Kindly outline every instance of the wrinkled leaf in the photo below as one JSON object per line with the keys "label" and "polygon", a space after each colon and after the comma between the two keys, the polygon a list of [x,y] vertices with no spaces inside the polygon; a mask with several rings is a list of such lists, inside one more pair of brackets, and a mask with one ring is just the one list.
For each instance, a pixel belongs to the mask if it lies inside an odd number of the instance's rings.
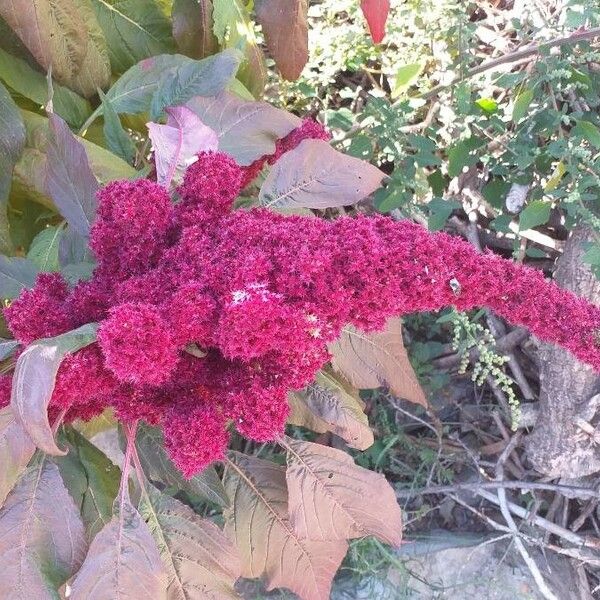
{"label": "wrinkled leaf", "polygon": [[51,226],[44,229],[34,238],[27,254],[27,258],[35,264],[41,272],[52,272],[60,270],[59,259],[59,244],[64,231],[63,226]]}
{"label": "wrinkled leaf", "polygon": [[384,542],[396,546],[401,543],[402,515],[393,489],[383,475],[355,465],[351,457],[343,451],[318,444],[286,438],[283,444],[287,451],[287,465],[286,478],[288,487],[290,520],[299,536],[303,538],[319,540],[344,540],[374,535]]}
{"label": "wrinkled leaf", "polygon": [[128,501],[123,504],[120,514],[114,517],[94,538],[84,562],[73,582],[70,600],[112,600],[123,598],[154,600],[166,600],[167,577],[158,549],[149,529],[140,515]]}
{"label": "wrinkled leaf", "polygon": [[370,33],[374,43],[380,43],[383,39],[385,35],[385,29],[386,23],[390,9],[390,0],[362,0],[360,5],[369,27]]}
{"label": "wrinkled leaf", "polygon": [[155,0],[91,0],[95,11],[98,22],[104,33],[107,43],[110,61],[114,72],[121,73],[140,61],[148,57],[170,52],[174,50],[174,42],[171,35],[171,25],[169,20]]}
{"label": "wrinkled leaf", "polygon": [[8,257],[0,255],[0,297],[4,299],[13,299],[17,297],[23,289],[33,287],[39,271],[35,263],[26,258]]}
{"label": "wrinkled leaf", "polygon": [[326,142],[321,140],[304,140],[298,147],[284,154],[272,168],[261,188],[259,198],[263,205],[273,208],[316,208],[320,209],[354,204],[372,193],[380,186],[385,175],[375,166],[337,151]]}
{"label": "wrinkled leaf", "polygon": [[303,426],[321,433],[329,431],[343,438],[351,447],[364,450],[373,444],[374,438],[366,416],[363,411],[364,405],[357,394],[351,393],[329,373],[321,371],[317,375],[315,381],[302,391],[290,393],[294,398],[291,415],[287,422],[296,425]]}
{"label": "wrinkled leaf", "polygon": [[0,471],[0,507],[2,506],[7,496],[30,461],[35,451],[35,447],[28,435],[19,423],[15,419],[9,406],[0,410],[0,463],[2,467]]}
{"label": "wrinkled leaf", "polygon": [[98,183],[90,167],[89,161],[84,147],[71,132],[64,120],[52,113],[49,117],[49,128],[46,167],[46,176],[45,189],[62,215],[73,229],[83,236],[87,236],[95,217],[97,205],[96,194],[98,187]]}
{"label": "wrinkled leaf", "polygon": [[242,100],[230,93],[225,92],[214,97],[197,97],[190,100],[186,105],[197,114],[202,121],[216,132],[219,138],[219,150],[230,154],[240,165],[247,166],[263,155],[270,155],[275,151],[276,141],[285,136],[300,125],[300,119],[285,111],[277,109],[264,102],[251,102]]}
{"label": "wrinkled leaf", "polygon": [[308,0],[256,0],[255,5],[256,17],[263,30],[269,51],[276,63],[283,78],[292,81],[299,77],[308,60],[308,27],[307,20]]}
{"label": "wrinkled leaf", "polygon": [[209,467],[190,479],[185,479],[173,464],[167,455],[164,447],[162,434],[159,429],[140,424],[137,433],[136,444],[141,462],[146,476],[153,481],[159,481],[166,485],[175,487],[206,499],[221,506],[229,505],[229,499],[217,474],[213,467]]}
{"label": "wrinkled leaf", "polygon": [[428,402],[411,365],[403,342],[400,318],[394,318],[387,321],[384,331],[373,333],[364,333],[350,326],[345,327],[339,339],[330,346],[333,368],[344,376],[351,384],[360,389],[371,389],[386,385],[394,395],[412,402],[426,407]]}
{"label": "wrinkled leaf", "polygon": [[[41,106],[45,104],[48,98],[48,89],[46,77],[41,73],[35,70],[24,60],[11,55],[0,48],[0,79],[4,80],[7,85],[26,98],[30,99]],[[53,82],[54,93],[53,100],[54,111],[67,121],[71,125],[75,127],[80,126],[91,112],[91,108],[88,102],[67,88]]]}
{"label": "wrinkled leaf", "polygon": [[174,0],[172,10],[173,34],[180,52],[195,59],[199,59],[215,53],[218,49],[218,42],[212,30],[212,15],[213,9],[212,0]]}
{"label": "wrinkled leaf", "polygon": [[7,203],[11,185],[13,169],[23,150],[25,143],[25,129],[19,109],[4,86],[0,83],[0,253],[9,254],[12,247],[9,230],[7,211]]}
{"label": "wrinkled leaf", "polygon": [[206,126],[194,112],[185,106],[167,108],[167,123],[163,125],[151,122],[147,124],[155,158],[158,184],[168,189],[174,177],[185,169],[196,160],[196,155],[202,151],[216,151],[218,146],[218,139],[216,134],[211,128]]}
{"label": "wrinkled leaf", "polygon": [[209,598],[215,600],[226,600],[239,597],[234,590],[234,584],[241,574],[239,559],[231,542],[217,526],[209,520],[200,518],[195,512],[178,500],[162,493],[153,486],[148,484],[139,509],[157,543],[168,574],[168,583],[167,596],[169,600],[187,600],[193,598]]}
{"label": "wrinkled leaf", "polygon": [[224,482],[228,495],[234,500],[232,506],[225,511],[225,530],[236,543],[242,563],[242,576],[251,578],[264,577],[269,590],[278,587],[285,587],[297,594],[304,600],[321,600],[328,598],[332,580],[347,550],[347,543],[343,541],[313,541],[300,538],[294,530],[288,518],[287,493],[284,468],[273,463],[233,452],[226,468]]}
{"label": "wrinkled leaf", "polygon": [[53,392],[57,372],[64,357],[94,342],[96,338],[97,324],[87,324],[77,329],[53,338],[42,339],[28,346],[19,357],[15,368],[11,398],[11,406],[16,418],[22,425],[38,448],[51,455],[62,455],[66,453],[56,445],[53,433],[49,423],[47,408]]}
{"label": "wrinkled leaf", "polygon": [[263,52],[258,46],[253,27],[246,5],[250,4],[242,0],[212,0],[213,6],[213,31],[222,48],[234,48],[241,51],[244,55],[244,60],[237,77],[255,97],[260,97],[263,93],[267,77],[267,71]]}
{"label": "wrinkled leaf", "polygon": [[121,474],[120,469],[109,460],[104,453],[73,428],[68,427],[60,438],[61,444],[66,444],[68,452],[66,456],[53,458],[60,471],[64,482],[82,517],[88,538],[90,542],[100,530],[111,521],[113,509],[113,503],[118,493]]}
{"label": "wrinkled leaf", "polygon": [[28,469],[8,497],[0,515],[0,597],[13,600],[55,600],[59,597],[57,591],[60,586],[77,571],[84,558],[87,546],[84,529],[77,510],[62,481],[57,466],[42,458],[40,463]]}

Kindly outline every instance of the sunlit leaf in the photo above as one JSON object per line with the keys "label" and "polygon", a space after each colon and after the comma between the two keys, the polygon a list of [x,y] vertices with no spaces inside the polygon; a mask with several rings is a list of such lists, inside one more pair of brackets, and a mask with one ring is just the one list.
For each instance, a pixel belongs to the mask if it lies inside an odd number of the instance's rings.
{"label": "sunlit leaf", "polygon": [[295,425],[300,425],[319,432],[329,431],[343,438],[351,447],[363,450],[371,446],[374,440],[372,431],[369,426],[367,417],[363,411],[365,406],[358,396],[347,389],[329,373],[321,371],[317,375],[314,383],[299,392],[291,392],[295,400],[292,404],[292,411],[288,422]]}
{"label": "sunlit leaf", "polygon": [[284,154],[273,167],[261,187],[259,198],[263,205],[272,208],[324,208],[351,205],[366,197],[380,187],[385,174],[375,166],[337,151],[326,142],[321,140],[304,140],[298,147]]}
{"label": "sunlit leaf", "polygon": [[233,453],[227,466],[224,479],[225,487],[234,504],[225,511],[225,530],[236,543],[242,563],[242,576],[252,578],[263,577],[269,590],[278,587],[286,587],[305,600],[321,600],[328,598],[332,580],[347,550],[347,544],[344,540],[332,541],[314,541],[300,538],[293,528],[288,517],[287,492],[284,468],[273,463],[237,453]]}
{"label": "sunlit leaf", "polygon": [[339,339],[330,346],[333,368],[359,389],[370,389],[386,385],[394,395],[420,405],[427,406],[428,402],[411,365],[403,342],[400,318],[393,318],[388,321],[384,330],[376,333],[364,333],[350,326],[345,327]]}
{"label": "sunlit leaf", "polygon": [[83,561],[87,547],[84,528],[77,510],[62,481],[57,467],[42,457],[40,462],[28,469],[8,497],[0,515],[0,597],[13,600],[57,600],[58,590],[65,581],[75,573]]}
{"label": "sunlit leaf", "polygon": [[255,0],[256,17],[262,28],[269,51],[275,62],[283,78],[292,81],[298,78],[308,60],[308,27],[307,20],[308,0]]}
{"label": "sunlit leaf", "polygon": [[395,77],[394,88],[392,94],[393,97],[398,97],[404,93],[408,88],[416,82],[424,67],[424,62],[417,62],[415,63],[407,64],[400,67],[397,69]]}
{"label": "sunlit leaf", "polygon": [[15,368],[11,398],[11,406],[17,420],[22,425],[38,448],[49,454],[62,456],[66,453],[56,445],[53,433],[49,423],[47,408],[53,392],[57,372],[64,357],[94,342],[96,338],[97,324],[88,324],[57,337],[40,340],[29,345],[19,357]]}
{"label": "sunlit leaf", "polygon": [[190,100],[186,105],[197,114],[202,121],[216,132],[219,138],[219,150],[228,153],[241,165],[246,166],[262,156],[272,154],[275,150],[277,140],[287,135],[300,124],[300,119],[286,111],[277,109],[264,102],[252,102],[243,100],[230,93],[225,92],[214,97],[197,97]]}
{"label": "sunlit leaf", "polygon": [[162,493],[153,486],[148,484],[145,489],[139,509],[157,543],[168,574],[168,583],[167,596],[169,600],[187,600],[193,598],[209,598],[213,600],[228,600],[239,598],[233,587],[241,572],[238,555],[231,542],[217,526],[209,520],[200,518],[194,511],[176,499]]}
{"label": "sunlit leaf", "polygon": [[21,425],[15,419],[9,406],[0,410],[0,463],[2,467],[0,471],[0,507],[2,506],[6,497],[31,459],[35,450],[35,446]]}
{"label": "sunlit leaf", "polygon": [[120,598],[129,598],[137,600],[166,600],[167,576],[156,544],[144,520],[132,505],[127,501],[122,504],[120,512],[96,536],[93,541],[83,564],[73,581],[70,600],[114,600]]}
{"label": "sunlit leaf", "polygon": [[298,534],[303,538],[319,540],[343,540],[374,535],[384,542],[396,546],[400,544],[402,528],[402,514],[393,489],[383,475],[355,465],[352,459],[346,452],[318,444],[286,438],[283,444],[287,451],[287,465],[286,478],[288,487],[290,520]]}

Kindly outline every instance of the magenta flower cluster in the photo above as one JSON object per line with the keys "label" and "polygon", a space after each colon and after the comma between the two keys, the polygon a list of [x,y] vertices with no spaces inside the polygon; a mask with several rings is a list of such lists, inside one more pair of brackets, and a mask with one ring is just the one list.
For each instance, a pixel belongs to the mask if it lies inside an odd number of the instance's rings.
{"label": "magenta flower cluster", "polygon": [[[489,254],[481,256],[467,243],[442,233],[433,234],[411,222],[396,222],[384,216],[345,218],[329,221],[311,217],[285,216],[263,209],[232,211],[234,200],[253,173],[272,156],[243,169],[223,153],[202,153],[187,171],[175,204],[163,188],[147,180],[113,182],[100,191],[98,217],[91,234],[91,246],[99,263],[92,278],[70,289],[59,274],[41,274],[34,288],[23,292],[4,312],[13,336],[24,346],[41,337],[53,336],[90,322],[100,322],[97,342],[68,357],[60,367],[50,408],[56,415],[66,411],[66,420],[91,418],[110,406],[125,423],[140,419],[163,428],[166,448],[179,469],[188,477],[225,455],[232,423],[241,435],[256,441],[271,441],[282,434],[288,414],[287,392],[307,385],[329,359],[328,346],[348,323],[368,332],[382,328],[389,317],[455,305],[461,310],[486,305],[513,323],[529,327],[539,338],[560,344],[600,370],[600,349],[595,339],[600,325],[600,309],[545,280],[541,273]],[[279,156],[307,137],[326,137],[319,125],[307,122],[277,145]],[[6,378],[0,382],[0,392],[10,389]]]}

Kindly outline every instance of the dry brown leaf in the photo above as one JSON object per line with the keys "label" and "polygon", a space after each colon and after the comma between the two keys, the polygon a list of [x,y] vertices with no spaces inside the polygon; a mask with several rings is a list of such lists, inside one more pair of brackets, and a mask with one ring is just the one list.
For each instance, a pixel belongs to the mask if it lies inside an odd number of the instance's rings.
{"label": "dry brown leaf", "polygon": [[394,395],[427,408],[428,402],[410,362],[403,342],[400,318],[393,318],[387,321],[384,331],[372,333],[364,333],[351,326],[344,328],[340,338],[330,346],[333,368],[340,373],[359,389],[370,389],[386,385]]}
{"label": "dry brown leaf", "polygon": [[112,600],[123,598],[134,600],[166,600],[167,578],[156,543],[141,516],[129,502],[125,502],[120,515],[113,518],[95,537],[89,549],[86,559],[73,582],[70,600]]}
{"label": "dry brown leaf", "polygon": [[0,598],[14,600],[56,600],[57,590],[80,566],[85,556],[87,545],[84,527],[77,508],[64,485],[56,465],[42,458],[42,462],[29,468],[9,495],[0,514]]}
{"label": "dry brown leaf", "polygon": [[320,540],[342,540],[374,535],[386,543],[397,546],[401,543],[402,515],[393,489],[382,475],[355,465],[351,457],[343,451],[313,443],[287,438],[282,442],[287,451],[287,468],[286,476],[289,494],[289,508],[290,520],[301,538]]}
{"label": "dry brown leaf", "polygon": [[224,483],[233,505],[224,513],[226,523],[225,530],[236,543],[242,562],[242,576],[251,578],[264,577],[269,589],[285,587],[296,593],[304,600],[326,600],[329,596],[332,580],[347,550],[347,543],[343,541],[312,541],[299,538],[288,520],[287,492],[284,468],[271,462],[233,452],[226,468]]}
{"label": "dry brown leaf", "polygon": [[308,0],[256,0],[255,7],[257,20],[261,24],[268,48],[283,78],[292,81],[299,77],[308,60],[308,25],[307,20]]}
{"label": "dry brown leaf", "polygon": [[231,542],[215,524],[207,519],[200,518],[195,512],[178,500],[162,493],[152,485],[146,484],[147,495],[142,499],[140,510],[157,542],[168,574],[167,600],[188,600],[192,598],[205,598],[209,600],[228,600],[240,598],[234,589],[235,581],[241,576],[241,569],[236,551]]}
{"label": "dry brown leaf", "polygon": [[259,199],[264,206],[278,209],[296,207],[319,209],[351,205],[361,200],[379,188],[385,175],[376,167],[366,162],[339,152],[324,140],[307,139],[301,142],[296,148],[285,153],[275,164],[261,187]]}
{"label": "dry brown leaf", "polygon": [[352,447],[360,450],[364,450],[372,445],[374,440],[373,433],[369,426],[367,417],[364,413],[364,404],[358,395],[345,388],[343,384],[329,373],[321,371],[317,375],[314,382],[302,391],[290,393],[292,412],[288,420],[289,424],[303,426],[319,433],[330,431],[344,439]]}
{"label": "dry brown leaf", "polygon": [[2,465],[0,469],[0,507],[24,470],[32,457],[35,450],[35,446],[28,435],[19,423],[15,419],[9,406],[0,411],[0,465]]}

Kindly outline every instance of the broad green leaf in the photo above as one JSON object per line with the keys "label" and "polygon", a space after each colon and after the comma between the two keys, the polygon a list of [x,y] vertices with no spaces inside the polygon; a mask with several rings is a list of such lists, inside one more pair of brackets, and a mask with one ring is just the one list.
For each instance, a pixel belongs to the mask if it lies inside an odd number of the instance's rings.
{"label": "broad green leaf", "polygon": [[484,113],[488,114],[492,114],[497,111],[498,105],[496,101],[490,98],[480,98],[474,102],[480,108],[481,108]]}
{"label": "broad green leaf", "polygon": [[256,17],[262,28],[269,51],[275,62],[283,78],[292,81],[298,79],[309,58],[308,43],[308,25],[307,20],[308,0],[255,0],[255,7]]}
{"label": "broad green leaf", "polygon": [[519,230],[522,231],[528,230],[544,224],[548,222],[550,215],[552,204],[551,202],[536,200],[528,203],[519,216]]}
{"label": "broad green leaf", "polygon": [[207,519],[200,518],[195,512],[178,500],[163,493],[148,483],[142,493],[142,498],[139,509],[157,543],[168,574],[168,584],[167,595],[170,600],[187,600],[195,597],[212,598],[221,600],[239,598],[234,589],[235,581],[241,576],[241,569],[236,550],[232,543],[214,523]]}
{"label": "broad green leaf", "polygon": [[274,153],[277,140],[286,136],[301,123],[300,119],[291,113],[276,108],[265,102],[245,101],[227,91],[213,97],[194,97],[186,105],[198,115],[202,122],[215,131],[219,138],[219,150],[230,154],[240,165],[247,166],[260,157]]}
{"label": "broad green leaf", "polygon": [[168,17],[164,14],[155,0],[91,0],[98,22],[104,33],[107,43],[112,70],[117,73],[122,73],[143,59],[160,54],[172,52],[175,48],[171,33],[171,25]]}
{"label": "broad green leaf", "polygon": [[375,166],[337,151],[328,143],[322,140],[304,140],[298,147],[284,154],[272,168],[260,190],[259,199],[263,205],[273,208],[296,208],[301,207],[319,209],[331,207],[351,205],[363,199],[380,187],[385,174]]}
{"label": "broad green leaf", "polygon": [[0,252],[6,254],[10,253],[12,246],[9,230],[7,210],[7,203],[11,185],[13,169],[23,150],[25,143],[25,129],[20,112],[4,86],[0,82]]}
{"label": "broad green leaf", "polygon": [[260,97],[264,90],[267,74],[264,56],[258,45],[251,20],[243,0],[213,0],[213,30],[222,48],[231,48],[239,50],[244,54],[245,59],[238,74],[238,78],[255,97]]}
{"label": "broad green leaf", "polygon": [[190,479],[185,479],[170,460],[164,448],[162,433],[158,429],[143,425],[139,425],[136,440],[139,456],[146,476],[152,481],[159,481],[166,485],[181,489],[222,506],[229,505],[229,499],[217,474],[213,467],[209,467]]}
{"label": "broad green leaf", "polygon": [[127,599],[166,600],[167,576],[156,544],[145,522],[130,502],[126,501],[122,505],[118,515],[113,518],[95,537],[81,568],[73,580],[70,600],[104,600]]}
{"label": "broad green leaf", "polygon": [[565,164],[560,160],[556,165],[553,171],[544,188],[544,192],[550,192],[554,190],[559,186],[562,179],[567,170]]}
{"label": "broad green leaf", "polygon": [[412,85],[416,82],[424,67],[424,63],[422,62],[411,63],[400,67],[396,72],[394,86],[392,93],[392,97],[396,98],[400,96]]}
{"label": "broad green leaf", "polygon": [[287,451],[287,466],[286,475],[290,520],[297,534],[303,538],[326,541],[359,538],[374,535],[385,543],[395,546],[400,545],[402,534],[402,515],[394,490],[383,475],[355,465],[350,455],[341,450],[286,437],[282,444]]}
{"label": "broad green leaf", "polygon": [[288,493],[285,477],[285,468],[268,461],[237,453],[231,453],[231,458],[227,465],[224,478],[225,487],[234,504],[224,512],[226,533],[233,539],[239,551],[242,565],[242,576],[252,578],[263,577],[269,590],[278,587],[286,587],[305,600],[318,600],[328,598],[332,580],[347,550],[347,544],[344,540],[330,541],[318,541],[308,540],[298,535],[288,518]]}
{"label": "broad green leaf", "polygon": [[600,131],[596,125],[589,121],[579,120],[571,132],[572,136],[580,137],[584,139],[597,149],[600,149]]}
{"label": "broad green leaf", "polygon": [[433,198],[427,206],[430,212],[428,220],[428,229],[431,231],[437,231],[442,229],[453,211],[461,207],[460,203],[453,201],[440,198]]}
{"label": "broad green leaf", "polygon": [[43,339],[29,345],[19,357],[15,368],[11,398],[11,407],[17,420],[27,432],[36,446],[48,454],[61,456],[66,453],[56,445],[48,417],[48,406],[54,389],[57,372],[64,357],[94,342],[96,338],[97,324],[88,324],[56,337]]}
{"label": "broad green leaf", "polygon": [[218,52],[218,42],[212,30],[212,17],[213,9],[212,0],[174,0],[172,10],[173,36],[181,53],[195,59],[200,59]]}
{"label": "broad green leaf", "polygon": [[51,114],[49,118],[49,130],[47,151],[45,188],[58,210],[73,229],[83,236],[87,236],[94,221],[97,207],[96,193],[98,189],[98,183],[90,167],[85,149],[70,130],[65,122],[57,115]]}
{"label": "broad green leaf", "polygon": [[41,457],[38,463],[27,470],[7,498],[0,515],[0,597],[12,600],[55,600],[59,598],[58,590],[77,570],[83,561],[87,547],[83,525],[75,505],[63,483],[56,465]]}
{"label": "broad green leaf", "polygon": [[[40,106],[45,105],[48,99],[48,87],[46,77],[41,73],[32,68],[25,60],[11,55],[0,48],[0,78],[12,89]],[[91,107],[85,99],[68,89],[54,82],[53,110],[74,127],[80,126],[91,113]]]}
{"label": "broad green leaf", "polygon": [[23,289],[33,287],[39,271],[36,265],[28,259],[15,257],[8,257],[0,255],[0,298],[7,299],[13,299],[17,297]]}
{"label": "broad green leaf", "polygon": [[27,466],[34,454],[35,447],[28,435],[23,428],[15,419],[10,407],[6,407],[0,410],[0,463],[2,467],[0,471],[0,506],[1,508],[8,494],[12,489],[20,476]]}
{"label": "broad green leaf", "polygon": [[150,110],[152,119],[156,119],[161,116],[167,107],[176,107],[182,105],[194,96],[213,96],[225,90],[235,76],[239,66],[241,56],[237,50],[226,50],[214,56],[200,61],[190,61],[164,74],[161,79],[161,83],[152,98]]}
{"label": "broad green leaf", "polygon": [[512,112],[512,119],[514,123],[517,123],[526,116],[527,112],[532,101],[534,95],[533,90],[529,89],[525,89],[517,95],[514,102]]}
{"label": "broad green leaf", "polygon": [[410,362],[403,341],[400,318],[393,318],[388,321],[384,330],[380,332],[364,333],[351,326],[345,327],[338,341],[330,345],[333,369],[342,374],[351,384],[360,389],[370,389],[385,385],[398,397],[426,407],[428,402]]}
{"label": "broad green leaf", "polygon": [[482,147],[485,142],[483,139],[473,136],[454,144],[448,151],[448,175],[451,177],[456,177],[461,174],[465,167],[474,165],[478,161],[480,153],[478,150]]}
{"label": "broad green leaf", "polygon": [[72,427],[67,427],[59,439],[61,444],[65,444],[68,451],[67,455],[63,457],[56,457],[52,460],[57,464],[68,491],[78,507],[84,523],[87,534],[87,538],[91,541],[100,530],[111,521],[114,501],[118,493],[121,474],[120,469],[109,460],[106,455]]}
{"label": "broad green leaf", "polygon": [[374,438],[364,411],[364,404],[356,392],[344,385],[327,372],[321,371],[316,375],[315,382],[298,392],[291,392],[291,413],[288,423],[303,426],[318,432],[330,431],[344,439],[350,447],[365,450],[373,444]]}
{"label": "broad green leaf", "polygon": [[132,138],[125,130],[118,114],[111,103],[105,101],[105,96],[101,94],[104,123],[103,131],[107,147],[115,154],[131,165],[136,155],[136,148]]}
{"label": "broad green leaf", "polygon": [[59,259],[59,244],[65,228],[62,226],[51,226],[44,229],[34,238],[27,254],[27,258],[31,260],[38,267],[41,272],[52,272],[60,270]]}

